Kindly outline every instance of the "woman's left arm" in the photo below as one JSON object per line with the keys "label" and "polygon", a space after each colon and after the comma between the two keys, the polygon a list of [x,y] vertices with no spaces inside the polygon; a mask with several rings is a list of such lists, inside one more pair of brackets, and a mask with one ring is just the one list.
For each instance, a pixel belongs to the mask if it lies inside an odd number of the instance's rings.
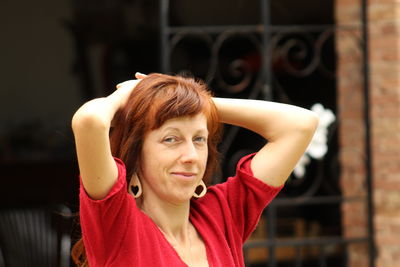
{"label": "woman's left arm", "polygon": [[298,161],[305,151],[314,134],[318,124],[318,117],[311,111],[295,106],[259,100],[232,99],[224,98],[213,98],[220,116],[221,122],[246,128],[259,134],[269,141],[254,157],[252,161],[251,166],[254,176],[269,185],[277,187],[283,185],[289,176]]}

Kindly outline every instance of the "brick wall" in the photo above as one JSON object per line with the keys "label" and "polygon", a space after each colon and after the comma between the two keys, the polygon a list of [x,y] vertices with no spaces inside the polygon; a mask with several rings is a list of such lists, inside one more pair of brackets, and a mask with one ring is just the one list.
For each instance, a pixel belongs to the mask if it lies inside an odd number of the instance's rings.
{"label": "brick wall", "polygon": [[370,46],[371,78],[372,131],[373,138],[372,143],[373,160],[374,192],[373,196],[375,212],[374,216],[375,232],[375,237],[378,250],[377,267],[394,267],[400,265],[400,81],[399,77],[400,73],[400,0],[370,0],[369,9]]}
{"label": "brick wall", "polygon": [[[365,149],[364,100],[363,87],[362,54],[360,43],[361,34],[360,27],[360,7],[358,1],[342,0],[336,0],[336,23],[338,27],[336,33],[337,39],[336,43],[338,66],[337,64],[338,116],[340,125],[339,130],[341,174],[341,186],[343,196],[348,198],[355,197],[366,196],[367,192],[366,186]],[[365,201],[359,201],[357,202],[345,202],[342,206],[342,217],[343,237],[350,238],[365,237],[368,231],[367,224],[367,210]],[[356,244],[348,247],[348,266],[364,267],[368,266],[368,246],[364,244]],[[342,28],[350,25],[354,26],[354,29]]]}
{"label": "brick wall", "polygon": [[[373,193],[375,237],[378,255],[376,261],[376,267],[394,267],[400,265],[400,78],[400,0],[370,0],[368,10],[370,55],[370,100],[371,116],[373,188]],[[344,196],[365,195],[365,129],[362,116],[364,107],[363,100],[360,46],[354,42],[354,36],[359,35],[360,31],[337,31],[338,77],[338,103],[340,126],[340,143],[341,151],[340,158],[342,170],[341,181]],[[349,237],[361,236],[366,233],[366,207],[355,203],[348,203],[343,206],[343,222],[344,236]],[[354,0],[336,0],[336,19],[337,25],[359,25],[360,1]],[[368,249],[364,246],[353,246],[349,252],[349,266],[368,266],[367,258]]]}

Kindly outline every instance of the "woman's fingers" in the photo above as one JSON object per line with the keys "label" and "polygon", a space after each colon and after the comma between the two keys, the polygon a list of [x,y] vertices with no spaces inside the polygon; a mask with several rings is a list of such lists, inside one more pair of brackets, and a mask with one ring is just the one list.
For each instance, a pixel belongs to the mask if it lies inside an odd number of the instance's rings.
{"label": "woman's fingers", "polygon": [[135,78],[139,79],[143,79],[147,77],[148,76],[139,72],[136,72],[135,74]]}
{"label": "woman's fingers", "polygon": [[139,72],[137,72],[135,74],[135,78],[137,79],[133,80],[128,80],[123,82],[116,85],[117,90],[118,89],[123,86],[136,86],[136,84],[140,81],[137,81],[143,79],[147,77],[148,76]]}

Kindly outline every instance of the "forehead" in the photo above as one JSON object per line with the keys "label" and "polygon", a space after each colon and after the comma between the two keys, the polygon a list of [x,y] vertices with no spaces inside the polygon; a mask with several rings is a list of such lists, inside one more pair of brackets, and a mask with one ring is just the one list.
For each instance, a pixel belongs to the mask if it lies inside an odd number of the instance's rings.
{"label": "forehead", "polygon": [[201,113],[193,116],[187,116],[179,117],[167,120],[161,127],[153,131],[154,132],[163,133],[169,131],[177,131],[189,133],[202,131],[208,133],[207,126],[207,119],[205,115]]}
{"label": "forehead", "polygon": [[207,130],[207,119],[205,115],[201,113],[193,116],[186,116],[174,118],[166,121],[160,128],[160,129],[175,128],[192,129],[199,130]]}

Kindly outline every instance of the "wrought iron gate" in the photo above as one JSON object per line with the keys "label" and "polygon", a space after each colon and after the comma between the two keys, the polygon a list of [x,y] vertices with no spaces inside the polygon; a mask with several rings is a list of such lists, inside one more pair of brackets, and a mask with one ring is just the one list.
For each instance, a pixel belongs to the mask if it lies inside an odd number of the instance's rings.
{"label": "wrought iron gate", "polygon": [[[160,0],[161,58],[161,70],[165,73],[188,72],[205,80],[218,96],[270,100],[294,104],[308,108],[319,102],[325,109],[320,112],[336,111],[335,42],[335,33],[339,30],[345,31],[353,26],[340,28],[334,25],[272,25],[270,15],[271,0],[259,0],[260,23],[252,25],[209,25],[191,26],[183,25],[175,26],[170,24],[170,0]],[[373,244],[371,192],[371,175],[368,143],[366,160],[368,193],[367,197],[359,197],[347,198],[342,196],[339,184],[339,173],[337,133],[338,120],[326,127],[328,151],[322,156],[318,157],[309,156],[299,173],[291,176],[280,196],[270,204],[263,214],[258,228],[244,247],[246,266],[347,266],[348,247],[353,244],[367,244],[370,253],[369,266],[373,266],[374,249]],[[264,142],[261,138],[245,130],[234,127],[227,127],[220,150],[223,156],[222,168],[220,177],[231,175],[237,161],[241,156],[257,150]],[[341,205],[346,202],[362,202],[368,209],[368,235],[357,238],[346,238],[342,235]],[[362,53],[365,96],[364,102],[368,104],[368,80],[366,30],[366,4],[364,0],[360,27],[361,39],[358,39]],[[366,110],[365,123],[369,141],[369,130],[368,110]],[[214,182],[222,182],[217,177]]]}

